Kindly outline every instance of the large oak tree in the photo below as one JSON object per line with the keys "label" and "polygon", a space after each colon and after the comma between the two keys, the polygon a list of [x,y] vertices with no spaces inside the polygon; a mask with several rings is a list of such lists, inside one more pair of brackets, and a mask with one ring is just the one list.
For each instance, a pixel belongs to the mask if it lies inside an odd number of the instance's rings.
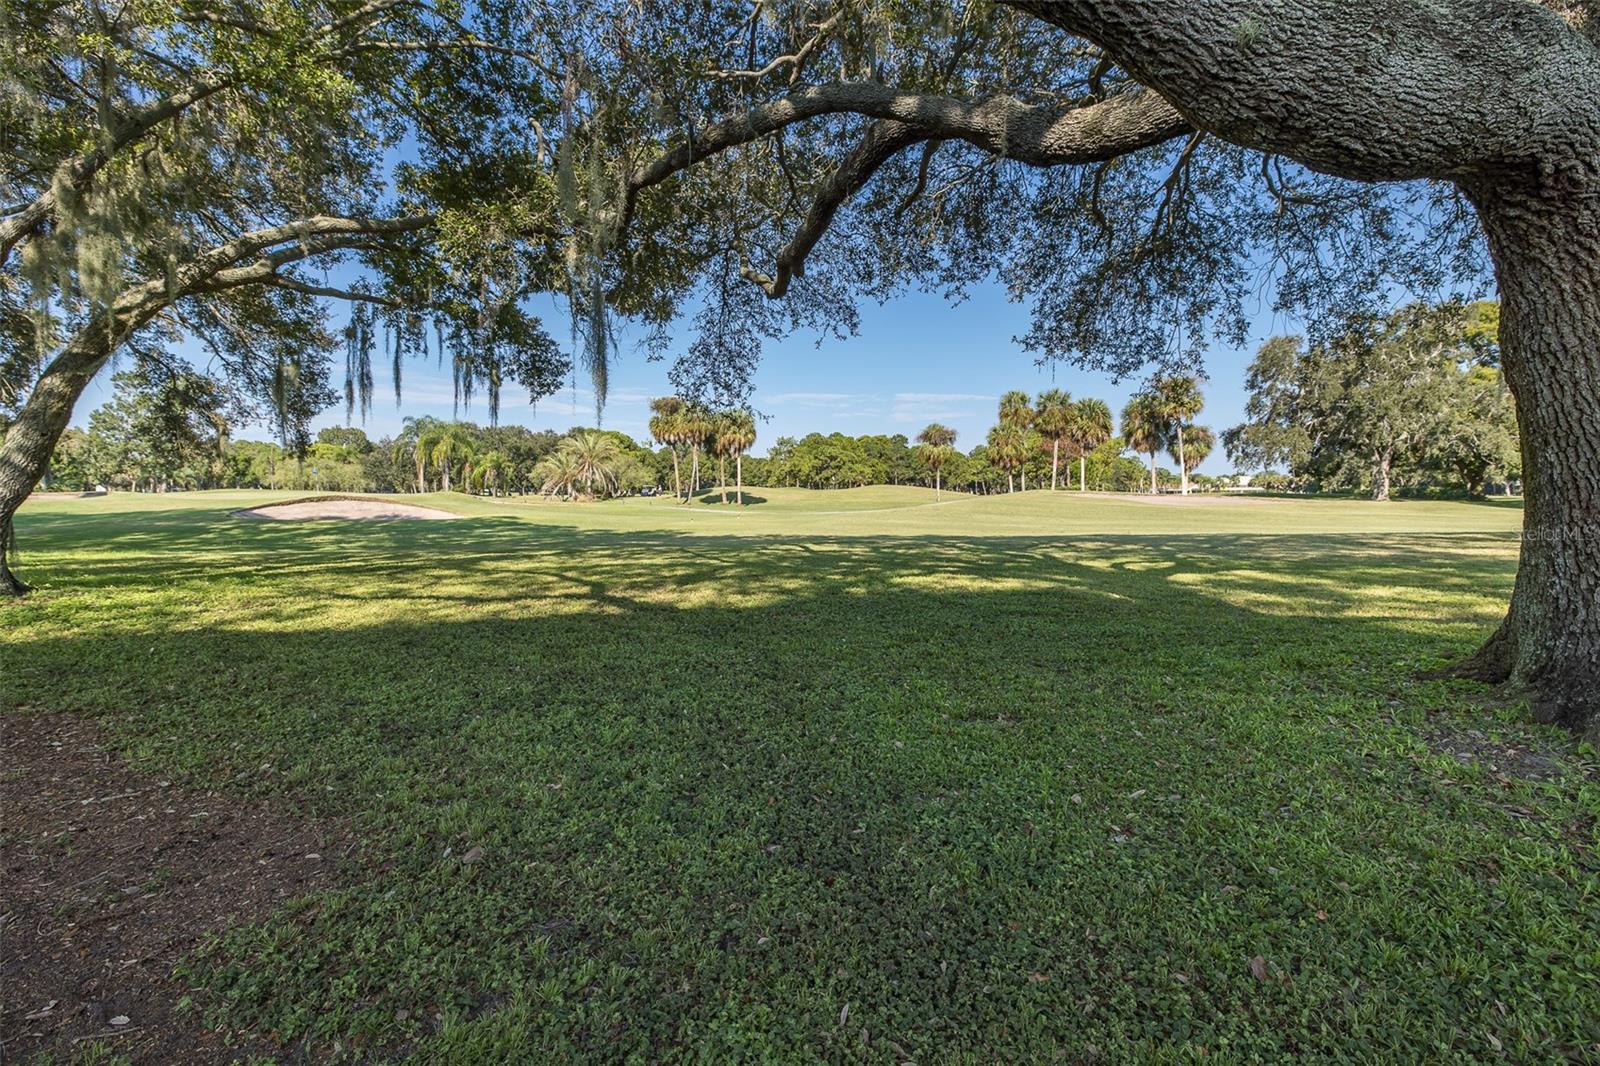
{"label": "large oak tree", "polygon": [[428,349],[451,358],[461,395],[486,389],[492,406],[502,380],[519,381],[536,394],[554,389],[566,364],[553,343],[518,303],[529,292],[561,286],[551,242],[555,190],[541,154],[541,119],[555,112],[550,74],[508,5],[392,0],[139,0],[118,4],[17,0],[0,10],[0,431],[0,595],[25,589],[12,570],[13,514],[38,482],[85,386],[121,353],[148,365],[173,364],[167,350],[184,337],[205,342],[223,373],[254,398],[290,440],[330,398],[325,362],[334,346],[327,302],[348,301],[369,310],[352,316],[347,332],[346,394],[349,407],[371,403],[373,357],[391,360],[398,394],[402,357]]}
{"label": "large oak tree", "polygon": [[[1385,300],[1396,282],[1420,291],[1470,288],[1474,258],[1486,248],[1500,296],[1503,373],[1518,403],[1526,490],[1525,531],[1516,588],[1504,624],[1460,672],[1529,691],[1541,719],[1600,734],[1600,20],[1590,3],[1524,0],[1346,0],[1287,4],[1250,0],[1018,0],[939,7],[760,1],[712,27],[649,4],[627,23],[638,47],[612,84],[620,95],[654,102],[607,131],[622,151],[620,192],[589,203],[619,264],[629,262],[628,223],[653,189],[673,179],[706,274],[700,339],[688,362],[726,388],[739,387],[737,351],[754,331],[813,320],[850,322],[855,294],[882,295],[909,281],[956,291],[994,273],[1035,306],[1027,342],[1039,352],[1126,373],[1149,361],[1191,365],[1208,330],[1239,337],[1245,301],[1266,271],[1279,304],[1327,321]],[[788,298],[788,320],[773,319],[750,294]]]}
{"label": "large oak tree", "polygon": [[[324,140],[335,108],[388,121],[421,100],[437,106],[406,127],[448,143],[471,167],[435,167],[417,191],[493,199],[495,184],[533,193],[534,177],[552,173],[558,210],[494,216],[507,233],[560,221],[559,284],[583,296],[590,366],[604,377],[607,309],[659,319],[695,296],[699,335],[676,370],[680,390],[720,404],[738,400],[761,337],[801,326],[850,329],[856,302],[918,284],[954,293],[994,275],[1034,309],[1026,342],[1040,354],[1129,373],[1151,362],[1192,366],[1211,333],[1238,340],[1264,275],[1278,304],[1327,322],[1386,298],[1396,282],[1420,291],[1466,285],[1486,248],[1502,300],[1502,364],[1522,425],[1527,535],[1506,622],[1462,671],[1529,690],[1543,719],[1600,731],[1600,135],[1600,20],[1583,0],[1311,0],[1293,5],[1262,0],[1012,0],[910,5],[869,0],[545,4],[473,31],[426,7],[423,27],[406,21],[414,7],[374,2],[328,5],[152,7],[150,17],[205,54],[134,59],[149,37],[110,50],[103,34],[52,29],[64,7],[40,6],[27,31],[72,42],[23,50],[12,81],[49,102],[14,180],[0,249],[50,236],[82,172],[140,165],[148,133],[201,100],[258,101],[249,147],[258,147],[277,88],[238,80],[246,70],[313,79],[287,96],[323,113],[309,128]],[[0,452],[0,520],[32,486],[77,392],[108,355],[97,335],[120,340],[171,313],[169,299],[219,295],[280,276],[293,262],[348,247],[406,262],[403,233],[439,232],[442,215],[419,195],[417,210],[374,217],[370,167],[323,167],[304,210],[249,211],[261,182],[207,181],[228,224],[196,228],[174,267],[158,242],[125,284],[96,285],[98,257],[78,255],[76,330],[36,377],[32,392]],[[552,60],[542,85],[559,95],[562,123],[547,162],[513,141],[498,157],[461,143],[505,141],[504,102],[533,84],[461,96],[457,70],[420,57],[493,54],[495,47]],[[100,107],[110,52],[153,84]],[[364,92],[324,98],[312,75],[345,77],[410,56],[362,82]],[[261,172],[280,178],[302,154],[281,150]],[[50,63],[65,52],[72,77],[58,80]]]}

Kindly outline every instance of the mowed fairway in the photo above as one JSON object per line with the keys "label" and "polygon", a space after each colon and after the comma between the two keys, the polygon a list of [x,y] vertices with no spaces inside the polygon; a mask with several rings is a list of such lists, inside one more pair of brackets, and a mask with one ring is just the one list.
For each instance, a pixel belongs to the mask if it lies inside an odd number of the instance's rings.
{"label": "mowed fairway", "polygon": [[1520,509],[1503,504],[1244,499],[1145,500],[1041,493],[991,499],[884,488],[841,492],[753,489],[748,509],[647,499],[578,505],[440,495],[406,498],[469,515],[455,522],[258,522],[232,511],[303,494],[215,493],[30,502],[17,520],[32,597],[0,606],[0,700],[12,731],[46,710],[94,717],[139,770],[349,826],[359,839],[330,889],[230,930],[189,955],[179,979],[207,1024],[267,1033],[286,1047],[425,1062],[655,1061],[1066,1062],[1554,1060],[1600,1056],[1600,788],[1594,758],[1471,685],[1417,678],[1480,641],[1502,612],[1514,577]]}

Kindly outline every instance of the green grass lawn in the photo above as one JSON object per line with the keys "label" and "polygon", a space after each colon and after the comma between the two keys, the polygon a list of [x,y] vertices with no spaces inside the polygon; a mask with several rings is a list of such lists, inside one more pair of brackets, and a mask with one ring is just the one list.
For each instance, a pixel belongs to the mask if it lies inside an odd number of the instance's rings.
{"label": "green grass lawn", "polygon": [[[0,607],[0,704],[94,715],[140,767],[354,821],[364,842],[340,889],[224,935],[185,964],[211,1017],[328,1049],[375,1048],[427,1062],[558,1061],[1162,1062],[1419,1061],[1600,1057],[1600,779],[1593,756],[1466,684],[1419,681],[1416,675],[1472,648],[1500,617],[1514,576],[1520,510],[1500,504],[1234,499],[1163,501],[1043,493],[992,499],[885,488],[827,493],[754,488],[748,509],[647,499],[588,505],[423,496],[470,518],[438,523],[270,523],[233,518],[232,509],[304,494],[217,493],[30,502],[17,523],[33,597]],[[1496,762],[1514,744],[1543,756]]]}

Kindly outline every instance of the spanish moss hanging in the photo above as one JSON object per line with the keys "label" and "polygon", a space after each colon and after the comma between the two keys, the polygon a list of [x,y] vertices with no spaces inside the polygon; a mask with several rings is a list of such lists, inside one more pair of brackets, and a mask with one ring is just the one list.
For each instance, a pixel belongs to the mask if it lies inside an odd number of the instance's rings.
{"label": "spanish moss hanging", "polygon": [[346,404],[346,422],[351,423],[358,404],[364,421],[370,410],[373,385],[371,360],[376,343],[374,333],[377,322],[377,312],[367,303],[357,302],[354,306],[349,324],[345,330],[346,346],[346,360],[344,389]]}

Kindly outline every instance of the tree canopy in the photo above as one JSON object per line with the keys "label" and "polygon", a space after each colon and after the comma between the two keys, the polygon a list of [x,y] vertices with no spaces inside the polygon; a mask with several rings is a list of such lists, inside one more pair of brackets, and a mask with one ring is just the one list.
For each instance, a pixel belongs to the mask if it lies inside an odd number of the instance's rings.
{"label": "tree canopy", "polygon": [[1308,344],[1300,337],[1277,337],[1264,342],[1247,374],[1247,421],[1224,435],[1231,459],[1249,469],[1284,466],[1293,474],[1332,487],[1367,489],[1375,499],[1387,499],[1396,478],[1411,483],[1434,475],[1461,480],[1468,491],[1480,495],[1490,474],[1506,478],[1520,474],[1515,410],[1498,368],[1498,345],[1477,326],[1490,312],[1480,305],[1411,306],[1352,324],[1341,336]]}
{"label": "tree canopy", "polygon": [[[880,0],[768,0],[709,8],[615,0],[444,8],[376,0],[320,5],[15,4],[7,9],[5,214],[0,218],[5,401],[16,414],[0,450],[0,582],[19,587],[4,562],[16,506],[41,476],[80,391],[115,351],[169,328],[201,333],[243,365],[249,336],[265,323],[310,336],[329,291],[390,310],[383,342],[394,362],[422,347],[430,318],[464,395],[515,376],[536,393],[560,372],[560,355],[517,301],[531,291],[563,291],[575,309],[572,348],[604,396],[614,313],[659,326],[692,307],[697,333],[672,368],[674,388],[708,407],[742,406],[762,339],[802,327],[849,331],[858,301],[923,286],[956,296],[994,277],[1033,311],[1024,344],[1038,355],[1129,374],[1152,362],[1192,373],[1211,337],[1241,342],[1256,293],[1334,336],[1401,287],[1419,295],[1473,295],[1493,273],[1502,298],[1500,371],[1518,404],[1529,535],[1507,624],[1468,669],[1530,688],[1551,720],[1600,723],[1600,492],[1591,472],[1600,459],[1600,260],[1600,17],[1572,0],[1344,0],[1265,6],[1246,0],[1000,0],[912,6]],[[358,320],[347,332],[346,404],[367,403],[378,333]],[[370,293],[307,273],[337,253],[371,272]],[[246,378],[292,392],[301,377],[288,350]],[[388,169],[390,151],[414,144],[417,161]]]}

